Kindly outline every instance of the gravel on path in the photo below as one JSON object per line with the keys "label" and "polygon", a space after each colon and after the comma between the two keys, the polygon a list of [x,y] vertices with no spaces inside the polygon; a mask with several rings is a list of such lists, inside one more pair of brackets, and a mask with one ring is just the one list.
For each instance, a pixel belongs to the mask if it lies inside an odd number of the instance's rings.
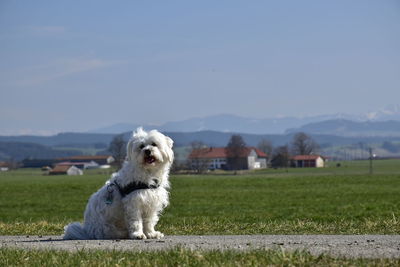
{"label": "gravel on path", "polygon": [[74,252],[84,249],[87,250],[113,250],[136,251],[147,251],[171,249],[176,247],[180,247],[192,250],[227,250],[272,249],[283,249],[287,251],[300,250],[309,251],[312,255],[328,254],[336,257],[363,258],[400,258],[400,235],[224,235],[220,236],[168,236],[159,240],[62,240],[62,236],[0,236],[0,248],[8,247],[10,248],[33,249],[49,249],[64,250]]}

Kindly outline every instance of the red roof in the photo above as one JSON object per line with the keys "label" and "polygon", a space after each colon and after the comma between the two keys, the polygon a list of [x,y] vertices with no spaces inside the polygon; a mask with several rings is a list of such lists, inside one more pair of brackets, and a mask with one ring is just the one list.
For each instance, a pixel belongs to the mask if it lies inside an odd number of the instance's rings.
{"label": "red roof", "polygon": [[266,158],[267,156],[268,155],[259,149],[254,147],[248,147],[246,148],[247,150],[247,155],[250,154],[251,150],[255,150],[256,153],[258,157]]}
{"label": "red roof", "polygon": [[[224,147],[219,147],[215,148],[213,147],[209,147],[211,148],[206,148],[193,150],[189,156],[190,159],[197,158],[227,158],[226,148]],[[255,151],[258,157],[268,157],[265,153],[258,149],[254,147],[246,147],[243,153],[242,157],[247,157],[253,149]]]}
{"label": "red roof", "polygon": [[66,173],[69,169],[70,167],[71,169],[71,166],[65,165],[57,165],[49,172],[52,173]]}
{"label": "red roof", "polygon": [[0,167],[10,167],[11,164],[6,162],[0,162]]}
{"label": "red roof", "polygon": [[315,160],[319,158],[326,159],[323,156],[319,155],[297,155],[292,157],[293,160]]}
{"label": "red roof", "polygon": [[209,147],[211,148],[207,148],[197,149],[193,150],[189,156],[189,158],[226,158],[226,155],[225,148],[219,148]]}

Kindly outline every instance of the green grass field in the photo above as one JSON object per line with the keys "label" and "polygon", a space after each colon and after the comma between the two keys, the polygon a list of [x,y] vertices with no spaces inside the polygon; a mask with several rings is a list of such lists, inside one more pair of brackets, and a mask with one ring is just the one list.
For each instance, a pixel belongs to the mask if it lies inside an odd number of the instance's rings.
{"label": "green grass field", "polygon": [[298,251],[292,252],[288,252],[280,250],[256,250],[244,252],[234,251],[193,251],[177,248],[169,251],[151,252],[133,252],[111,251],[80,251],[76,253],[71,253],[63,251],[36,251],[9,249],[0,249],[0,266],[7,266],[101,266],[138,266],[142,267],[167,266],[389,266],[400,266],[400,259],[356,259],[334,258],[326,255],[314,256],[306,252]]}
{"label": "green grass field", "polygon": [[[353,162],[342,162],[339,168],[332,162],[331,167],[320,169],[299,169],[263,170],[236,175],[225,173],[201,175],[171,175],[171,205],[165,211],[157,227],[167,235],[182,234],[200,235],[211,234],[400,234],[400,159],[387,161],[374,161],[374,173],[370,175],[367,161]],[[45,176],[36,170],[18,170],[0,173],[0,235],[31,235],[62,234],[64,225],[72,221],[81,221],[87,198],[108,180],[109,174],[91,171],[80,177],[66,176]],[[29,253],[1,249],[1,257],[8,258],[17,253]],[[300,252],[299,257],[305,257],[316,263],[319,259]],[[183,251],[181,256],[185,258],[193,256],[190,252]],[[255,254],[245,254],[244,258],[253,258]],[[296,254],[289,254],[297,262]],[[36,258],[41,253],[35,252]]]}

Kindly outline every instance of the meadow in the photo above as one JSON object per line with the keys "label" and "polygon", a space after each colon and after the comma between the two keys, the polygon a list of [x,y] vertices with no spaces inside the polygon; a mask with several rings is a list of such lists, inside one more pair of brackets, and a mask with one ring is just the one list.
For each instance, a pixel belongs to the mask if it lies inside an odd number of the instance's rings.
{"label": "meadow", "polygon": [[[373,174],[369,174],[369,161],[349,162],[341,162],[340,167],[334,162],[330,162],[330,167],[319,169],[271,169],[235,174],[224,172],[201,175],[171,175],[171,204],[162,215],[158,228],[167,235],[260,234],[400,234],[400,160],[376,160],[373,164]],[[109,177],[109,173],[94,170],[85,172],[84,176],[45,176],[40,171],[31,169],[23,169],[14,171],[0,173],[0,235],[62,235],[64,225],[72,221],[81,221],[87,200],[91,194],[101,187]],[[284,257],[278,252],[267,257],[286,261],[288,256],[296,262],[309,260],[315,263],[331,259],[314,257],[306,253],[290,254]],[[21,252],[1,249],[0,254],[0,263],[2,258],[9,259]],[[194,252],[177,250],[165,253],[178,254],[184,258],[192,257]],[[225,252],[240,254],[245,258],[251,258],[262,252]],[[225,258],[222,252],[208,252],[212,255],[222,253],[221,259]],[[42,252],[37,252],[39,259]],[[236,258],[230,255],[227,259]]]}

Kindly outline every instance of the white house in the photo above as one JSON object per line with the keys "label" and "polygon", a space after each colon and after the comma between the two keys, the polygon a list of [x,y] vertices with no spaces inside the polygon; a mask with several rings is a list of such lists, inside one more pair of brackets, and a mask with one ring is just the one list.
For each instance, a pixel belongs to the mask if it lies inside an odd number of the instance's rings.
{"label": "white house", "polygon": [[0,171],[8,171],[10,168],[10,163],[4,162],[0,162]]}
{"label": "white house", "polygon": [[[202,165],[208,169],[214,170],[215,169],[228,169],[227,162],[228,156],[225,147],[211,147],[207,148],[193,150],[189,156],[189,160],[191,165],[193,169],[195,169]],[[258,169],[267,167],[267,155],[259,149],[252,147],[246,147],[243,151],[241,157],[241,161],[242,169]]]}

